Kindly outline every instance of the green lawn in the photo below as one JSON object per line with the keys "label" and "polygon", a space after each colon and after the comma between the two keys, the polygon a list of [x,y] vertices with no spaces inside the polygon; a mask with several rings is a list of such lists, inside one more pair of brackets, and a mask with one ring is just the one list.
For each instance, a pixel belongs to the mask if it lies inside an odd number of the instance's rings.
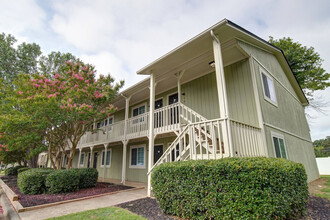
{"label": "green lawn", "polygon": [[106,207],[108,208],[103,208],[92,210],[81,212],[76,213],[62,216],[53,218],[49,218],[49,219],[54,220],[76,220],[89,219],[98,220],[117,219],[121,219],[126,220],[124,219],[135,220],[145,220],[145,218],[132,213],[124,209],[119,208],[115,207]]}
{"label": "green lawn", "polygon": [[322,193],[316,194],[317,196],[328,199],[329,201],[330,199],[330,176],[328,175],[324,176],[321,176],[322,179],[326,179],[327,180],[324,185],[325,185],[325,188],[321,189]]}

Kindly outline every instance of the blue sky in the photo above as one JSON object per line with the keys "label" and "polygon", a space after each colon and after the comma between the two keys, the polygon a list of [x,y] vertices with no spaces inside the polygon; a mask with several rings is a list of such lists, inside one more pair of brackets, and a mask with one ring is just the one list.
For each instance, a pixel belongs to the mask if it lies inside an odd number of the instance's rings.
{"label": "blue sky", "polygon": [[[144,78],[136,75],[136,71],[159,57],[222,19],[227,18],[266,40],[271,36],[277,38],[288,36],[307,46],[313,46],[320,54],[324,61],[323,66],[329,73],[330,69],[330,37],[330,2],[326,0],[309,1],[305,0],[265,0],[261,1],[251,0],[228,1],[216,0],[203,1],[191,0],[144,0],[132,1],[86,0],[0,0],[0,32],[13,34],[19,41],[34,42],[40,45],[45,54],[53,51],[70,52],[85,61],[95,65],[99,73],[105,74],[110,73],[117,79],[124,79],[127,87]],[[323,108],[325,115],[307,108],[308,114],[312,116],[309,121],[313,140],[330,136],[330,104]],[[315,94],[325,102],[330,101],[330,89]]]}

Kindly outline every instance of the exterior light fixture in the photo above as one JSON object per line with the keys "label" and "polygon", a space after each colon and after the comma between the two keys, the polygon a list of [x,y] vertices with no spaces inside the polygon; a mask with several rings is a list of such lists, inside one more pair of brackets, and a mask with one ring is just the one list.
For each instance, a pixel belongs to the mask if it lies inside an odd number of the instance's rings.
{"label": "exterior light fixture", "polygon": [[209,65],[213,68],[215,68],[215,61],[211,61],[210,63],[209,61]]}

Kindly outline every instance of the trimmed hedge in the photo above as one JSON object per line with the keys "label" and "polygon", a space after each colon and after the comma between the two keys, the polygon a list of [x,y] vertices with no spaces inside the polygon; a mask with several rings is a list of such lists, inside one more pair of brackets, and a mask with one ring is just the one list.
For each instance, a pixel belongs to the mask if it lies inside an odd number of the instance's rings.
{"label": "trimmed hedge", "polygon": [[79,169],[73,169],[73,171],[77,173],[79,176],[79,188],[86,188],[95,187],[98,179],[98,173],[97,169],[93,168],[83,168]]}
{"label": "trimmed hedge", "polygon": [[28,167],[22,167],[21,169],[20,167],[17,171],[18,174],[25,171],[32,169]]}
{"label": "trimmed hedge", "polygon": [[79,189],[79,178],[80,176],[78,172],[77,172],[73,169],[69,170],[55,170],[57,171],[51,173],[47,176],[45,184],[48,189],[49,194],[50,193],[62,193],[76,191]]}
{"label": "trimmed hedge", "polygon": [[153,193],[165,213],[191,219],[279,219],[296,218],[305,214],[308,200],[308,195],[307,176],[303,165],[285,159],[271,158],[262,158],[227,158],[219,160],[209,160],[187,161],[168,163],[162,164],[154,169],[152,176],[152,181]]}
{"label": "trimmed hedge", "polygon": [[5,175],[17,176],[18,172],[17,173],[18,169],[23,168],[25,167],[23,166],[17,166],[15,167],[11,167],[6,169],[5,171]]}
{"label": "trimmed hedge", "polygon": [[17,183],[19,188],[22,193],[32,195],[45,193],[47,190],[45,184],[46,176],[55,171],[51,169],[34,168],[36,169],[30,169],[24,172],[20,172],[18,175]]}

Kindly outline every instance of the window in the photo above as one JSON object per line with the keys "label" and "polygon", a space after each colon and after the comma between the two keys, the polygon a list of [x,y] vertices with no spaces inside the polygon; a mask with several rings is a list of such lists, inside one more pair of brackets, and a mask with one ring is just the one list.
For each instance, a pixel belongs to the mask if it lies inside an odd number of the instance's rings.
{"label": "window", "polygon": [[145,146],[131,146],[130,155],[130,168],[145,168]]}
{"label": "window", "polygon": [[85,157],[85,153],[82,153],[81,155],[80,162],[80,166],[83,166],[84,164]]}
{"label": "window", "polygon": [[107,167],[110,167],[111,163],[111,149],[109,149],[108,151],[107,149],[106,159],[105,156],[105,151],[102,151],[101,166],[102,168],[104,165],[104,160]]}
{"label": "window", "polygon": [[275,153],[275,157],[282,158],[287,158],[286,149],[284,138],[284,136],[280,134],[274,133],[272,131],[272,139]]}
{"label": "window", "polygon": [[105,126],[109,125],[109,131],[112,131],[113,126],[112,125],[114,122],[114,117],[113,116],[109,118],[104,121],[105,125]]}
{"label": "window", "polygon": [[168,99],[169,99],[168,102],[169,100],[169,105],[174,104],[178,102],[178,93],[176,93],[174,94],[169,96]]}
{"label": "window", "polygon": [[[146,111],[146,105],[143,105],[135,108],[133,108],[132,113],[132,117],[136,117],[145,113]],[[133,124],[136,124],[140,122],[144,122],[145,121],[145,117],[143,116],[139,117],[137,119],[133,120]]]}
{"label": "window", "polygon": [[263,88],[265,99],[276,105],[277,101],[276,97],[274,84],[273,80],[271,76],[262,71],[261,70],[261,74],[262,80]]}
{"label": "window", "polygon": [[155,110],[163,107],[163,99],[158,99],[160,100],[156,100],[155,103]]}

